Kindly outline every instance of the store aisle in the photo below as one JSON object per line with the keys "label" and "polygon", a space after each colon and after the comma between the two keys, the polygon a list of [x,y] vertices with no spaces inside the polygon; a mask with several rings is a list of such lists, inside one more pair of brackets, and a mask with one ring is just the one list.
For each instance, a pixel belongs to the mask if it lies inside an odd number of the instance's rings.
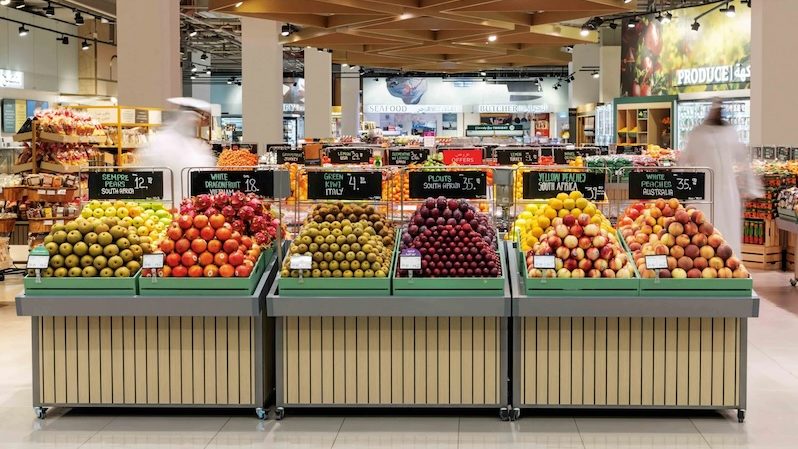
{"label": "store aisle", "polygon": [[647,413],[638,415],[586,412],[573,415],[523,412],[521,421],[513,423],[499,422],[493,413],[482,416],[348,416],[344,417],[288,416],[283,422],[261,421],[242,413],[231,417],[223,412],[198,416],[187,414],[105,414],[95,411],[79,412],[51,411],[45,421],[35,419],[31,410],[29,320],[15,316],[13,296],[22,289],[19,281],[9,280],[1,285],[0,320],[0,446],[4,449],[27,448],[333,448],[550,448],[735,448],[788,449],[798,446],[798,295],[798,290],[788,287],[788,274],[768,272],[755,274],[755,289],[768,300],[761,303],[761,317],[750,321],[748,417],[745,424],[738,424],[734,413]]}

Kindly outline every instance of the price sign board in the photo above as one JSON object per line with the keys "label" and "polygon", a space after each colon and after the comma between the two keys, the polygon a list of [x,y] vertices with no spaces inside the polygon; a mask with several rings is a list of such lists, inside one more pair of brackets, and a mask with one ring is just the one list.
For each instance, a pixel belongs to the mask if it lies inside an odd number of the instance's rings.
{"label": "price sign board", "polygon": [[246,193],[254,193],[260,196],[270,198],[274,196],[274,172],[270,170],[261,170],[257,171],[191,171],[189,179],[190,194],[194,196],[202,194],[231,193],[236,191],[240,191]]}
{"label": "price sign board", "polygon": [[551,255],[534,255],[532,263],[533,268],[540,269],[555,269],[556,265],[555,264],[555,256]]}
{"label": "price sign board", "polygon": [[149,254],[144,254],[142,257],[142,269],[158,269],[163,268],[164,264],[164,253],[160,252]]}
{"label": "price sign board", "polygon": [[134,199],[138,200],[163,199],[164,195],[164,186],[163,171],[138,171],[104,172],[90,171],[88,175],[88,193],[89,199],[112,200]]}
{"label": "price sign board", "polygon": [[771,146],[767,146],[762,148],[762,159],[767,160],[774,160],[776,157],[776,148]]}
{"label": "price sign board", "polygon": [[310,270],[312,267],[312,257],[308,255],[295,255],[297,254],[291,256],[289,264],[291,270]]}
{"label": "price sign board", "polygon": [[372,148],[337,147],[328,148],[328,155],[332,164],[355,164],[368,163],[372,155]]}
{"label": "price sign board", "polygon": [[776,158],[778,161],[785,162],[789,161],[792,155],[791,153],[791,149],[788,147],[777,147],[776,152]]}
{"label": "price sign board", "polygon": [[48,254],[40,255],[34,254],[30,254],[27,261],[26,268],[29,269],[47,269],[49,265],[50,256]]}
{"label": "price sign board", "polygon": [[378,171],[346,172],[331,171],[311,171],[307,172],[308,180],[308,199],[335,200],[380,200],[382,195],[382,173]]}
{"label": "price sign board", "polygon": [[406,248],[401,251],[399,258],[399,265],[401,270],[421,270],[421,253],[417,249],[413,248]]}
{"label": "price sign board", "polygon": [[419,163],[425,161],[428,157],[431,151],[427,148],[393,148],[388,150],[388,165],[392,165],[403,166],[415,163]]}
{"label": "price sign board", "polygon": [[482,148],[463,148],[461,149],[445,149],[441,150],[444,162],[447,166],[455,163],[459,165],[483,165],[483,152]]}
{"label": "price sign board", "polygon": [[445,196],[451,198],[487,199],[487,180],[486,171],[466,170],[458,171],[448,170],[446,171],[410,171],[409,176],[409,198],[419,199],[431,197]]}
{"label": "price sign board", "polygon": [[667,257],[664,255],[649,255],[645,256],[645,260],[646,268],[651,270],[666,269],[668,268]]}
{"label": "price sign board", "polygon": [[518,147],[516,148],[496,148],[495,151],[497,161],[499,165],[511,165],[519,162],[528,165],[535,165],[539,164],[540,148],[525,147]]}
{"label": "price sign board", "polygon": [[305,161],[304,150],[300,148],[294,148],[290,145],[286,144],[273,144],[271,145],[267,145],[267,152],[276,153],[277,164],[291,163],[304,164]]}
{"label": "price sign board", "polygon": [[646,170],[644,171],[634,171],[629,174],[629,199],[636,199],[676,198],[680,200],[705,200],[705,180],[706,174],[702,172],[677,172],[666,170]]}
{"label": "price sign board", "polygon": [[794,147],[792,147],[791,150],[791,159],[794,160],[798,160],[798,148]]}
{"label": "price sign board", "polygon": [[589,201],[604,201],[606,194],[605,173],[575,172],[535,171],[523,172],[523,199],[543,199],[555,197],[558,193],[563,192],[580,191]]}

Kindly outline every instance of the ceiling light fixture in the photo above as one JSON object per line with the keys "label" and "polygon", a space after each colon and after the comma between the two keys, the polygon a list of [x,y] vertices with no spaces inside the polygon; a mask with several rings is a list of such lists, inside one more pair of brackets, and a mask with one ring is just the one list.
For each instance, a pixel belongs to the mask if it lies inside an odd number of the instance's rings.
{"label": "ceiling light fixture", "polygon": [[26,25],[21,25],[18,30],[19,34],[19,36],[23,37],[28,35],[30,31],[29,29],[24,26]]}
{"label": "ceiling light fixture", "polygon": [[484,77],[486,76],[486,72],[484,71],[480,71],[480,76]]}
{"label": "ceiling light fixture", "polygon": [[26,7],[25,1],[23,0],[18,0],[16,5],[15,6],[16,9],[21,9]]}
{"label": "ceiling light fixture", "polygon": [[244,1],[240,1],[235,4],[235,8],[238,8],[243,5]]}
{"label": "ceiling light fixture", "polygon": [[196,65],[192,65],[191,70],[191,72],[196,72],[198,69]]}
{"label": "ceiling light fixture", "polygon": [[673,16],[673,14],[669,11],[663,15],[663,19],[662,23],[668,23],[672,20]]}
{"label": "ceiling light fixture", "polygon": [[86,50],[88,50],[91,46],[91,45],[88,41],[84,39],[81,45],[81,49],[85,51]]}
{"label": "ceiling light fixture", "polygon": [[234,78],[229,78],[226,82],[226,84],[231,85],[233,84],[234,80]]}
{"label": "ceiling light fixture", "polygon": [[106,24],[110,23],[110,21],[109,19],[105,17],[101,17],[100,19],[101,23]]}
{"label": "ceiling light fixture", "polygon": [[50,17],[54,16],[55,14],[55,9],[49,1],[47,5],[47,6],[44,10],[44,12],[45,16]]}
{"label": "ceiling light fixture", "polygon": [[741,3],[747,5],[750,9],[751,5],[751,0],[741,0]]}
{"label": "ceiling light fixture", "polygon": [[729,5],[731,4],[727,3],[725,8],[721,8],[720,11],[726,14],[727,17],[731,18],[735,17],[736,13],[736,9],[734,5]]}
{"label": "ceiling light fixture", "polygon": [[281,30],[281,36],[285,37],[290,35],[292,32],[292,26],[287,23],[282,25]]}
{"label": "ceiling light fixture", "polygon": [[210,75],[208,76],[212,75],[212,71],[209,67],[206,71],[206,75]]}
{"label": "ceiling light fixture", "polygon": [[699,24],[698,20],[695,20],[691,25],[691,29],[694,31],[698,31],[700,27],[700,22]]}
{"label": "ceiling light fixture", "polygon": [[600,77],[600,73],[596,71],[595,73],[594,71],[591,75],[594,79],[598,79]]}
{"label": "ceiling light fixture", "polygon": [[631,3],[632,0],[624,0],[624,4],[627,4]]}
{"label": "ceiling light fixture", "polygon": [[190,78],[191,80],[195,80],[196,78],[196,76],[195,75],[191,75]]}
{"label": "ceiling light fixture", "polygon": [[657,12],[655,16],[655,18],[658,22],[662,23],[664,19],[664,18],[661,12]]}
{"label": "ceiling light fixture", "polygon": [[10,4],[11,0],[0,0],[0,6],[6,6]]}
{"label": "ceiling light fixture", "polygon": [[627,24],[627,28],[633,28],[637,25],[638,21],[639,20],[635,17],[631,18],[630,18]]}
{"label": "ceiling light fixture", "polygon": [[206,53],[202,53],[202,55],[200,57],[201,60],[206,60],[208,59],[208,55]]}
{"label": "ceiling light fixture", "polygon": [[63,45],[67,45],[69,44],[69,40],[68,36],[63,36],[56,39],[56,40],[61,42]]}
{"label": "ceiling light fixture", "polygon": [[495,35],[489,35],[487,39],[488,39],[489,42],[495,42],[497,40],[497,36]]}
{"label": "ceiling light fixture", "polygon": [[609,22],[609,28],[612,29],[617,29],[618,25],[617,23],[613,22]]}
{"label": "ceiling light fixture", "polygon": [[84,24],[86,22],[85,21],[81,13],[79,13],[81,12],[76,10],[75,13],[74,20],[75,24],[80,25]]}
{"label": "ceiling light fixture", "polygon": [[188,33],[189,37],[195,37],[197,34],[198,33],[197,30],[192,27],[189,27],[188,29]]}
{"label": "ceiling light fixture", "polygon": [[584,37],[588,36],[591,30],[589,26],[587,24],[583,24],[580,31],[580,35]]}

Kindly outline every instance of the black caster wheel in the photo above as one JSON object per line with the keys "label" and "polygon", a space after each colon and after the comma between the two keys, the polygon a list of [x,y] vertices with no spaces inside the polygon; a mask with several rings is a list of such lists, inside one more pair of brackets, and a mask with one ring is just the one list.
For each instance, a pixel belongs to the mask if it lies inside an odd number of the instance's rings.
{"label": "black caster wheel", "polygon": [[285,411],[283,407],[277,407],[275,410],[275,418],[277,421],[281,421],[284,417],[285,415]]}
{"label": "black caster wheel", "polygon": [[798,286],[798,279],[792,278],[794,279],[790,279],[790,284],[792,287],[796,287],[797,284]]}
{"label": "black caster wheel", "polygon": [[520,417],[521,412],[520,408],[513,408],[511,414],[511,420],[513,421],[517,421]]}
{"label": "black caster wheel", "polygon": [[42,407],[34,407],[34,412],[37,418],[42,420],[46,418],[47,409]]}
{"label": "black caster wheel", "polygon": [[501,421],[510,421],[511,419],[511,415],[510,410],[508,407],[504,407],[500,409],[499,413],[499,417]]}
{"label": "black caster wheel", "polygon": [[259,407],[255,409],[255,413],[259,420],[266,420],[267,418],[267,411],[263,408]]}
{"label": "black caster wheel", "polygon": [[745,421],[746,411],[742,409],[740,409],[739,411],[738,409],[737,415],[738,423],[742,423]]}

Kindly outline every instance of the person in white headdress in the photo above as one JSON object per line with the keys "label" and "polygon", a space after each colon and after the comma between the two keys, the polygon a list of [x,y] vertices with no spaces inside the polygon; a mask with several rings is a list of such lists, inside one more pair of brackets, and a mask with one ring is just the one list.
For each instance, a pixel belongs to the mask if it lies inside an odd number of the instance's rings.
{"label": "person in white headdress", "polygon": [[742,209],[741,198],[757,198],[763,195],[762,183],[753,172],[746,148],[739,140],[736,130],[722,119],[722,103],[718,100],[714,100],[705,121],[688,134],[685,149],[680,158],[680,164],[689,167],[708,167],[713,170],[714,204],[714,214],[710,215],[707,207],[699,206],[708,217],[712,216],[713,226],[723,235],[725,240],[732,248],[736,257],[741,257],[742,233]]}
{"label": "person in white headdress", "polygon": [[179,97],[166,100],[180,107],[167,124],[152,135],[147,145],[137,151],[137,165],[145,167],[166,167],[171,169],[174,177],[174,196],[173,201],[176,206],[188,193],[182,191],[181,173],[184,168],[191,167],[215,167],[216,159],[212,153],[210,145],[197,137],[197,131],[200,126],[206,123],[210,116],[210,104],[198,99]]}

